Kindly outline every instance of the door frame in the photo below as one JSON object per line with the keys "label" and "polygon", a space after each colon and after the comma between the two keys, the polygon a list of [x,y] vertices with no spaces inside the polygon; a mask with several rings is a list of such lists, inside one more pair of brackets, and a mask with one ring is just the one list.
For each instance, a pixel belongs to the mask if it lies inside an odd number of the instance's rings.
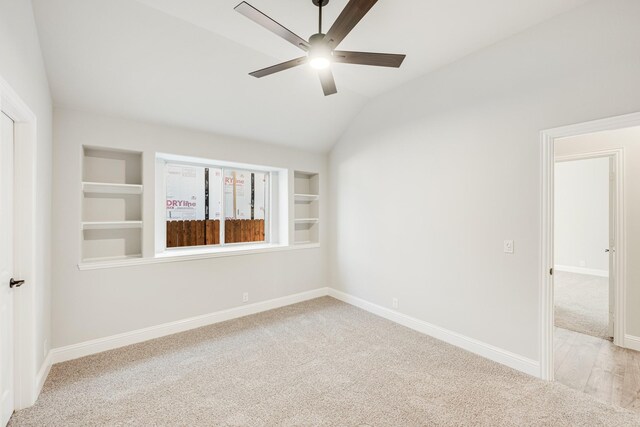
{"label": "door frame", "polygon": [[36,199],[37,147],[37,120],[35,115],[5,80],[0,76],[0,110],[14,120],[14,188],[20,190],[14,192],[14,276],[27,281],[26,285],[14,290],[14,401],[15,409],[21,409],[30,406],[35,402],[41,387],[38,383],[38,370],[36,353],[36,289],[42,292],[41,278],[37,276],[36,261],[38,259],[36,251],[36,234],[37,222],[35,214]]}
{"label": "door frame", "polygon": [[[554,376],[554,356],[553,352],[554,310],[553,276],[554,260],[554,167],[556,161],[554,147],[556,139],[630,127],[640,126],[640,112],[626,115],[608,118],[545,130],[540,133],[541,143],[541,252],[539,307],[540,329],[540,378],[553,382]],[[601,158],[604,152],[616,156],[616,219],[616,254],[613,273],[616,278],[615,300],[614,344],[625,348],[626,315],[626,254],[624,196],[624,165],[623,150],[616,149],[599,152]]]}

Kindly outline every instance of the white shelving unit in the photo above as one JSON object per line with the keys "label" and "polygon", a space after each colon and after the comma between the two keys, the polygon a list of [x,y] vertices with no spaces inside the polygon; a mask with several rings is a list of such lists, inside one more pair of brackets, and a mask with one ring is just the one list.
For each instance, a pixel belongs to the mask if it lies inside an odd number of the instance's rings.
{"label": "white shelving unit", "polygon": [[319,206],[320,202],[319,181],[319,174],[310,172],[294,171],[294,244],[301,245],[315,244],[319,243],[320,211]]}
{"label": "white shelving unit", "polygon": [[82,234],[82,263],[95,263],[141,257],[142,247],[142,197],[144,190],[142,183],[142,153],[117,149],[84,146],[83,151],[82,204],[82,220],[80,227]]}

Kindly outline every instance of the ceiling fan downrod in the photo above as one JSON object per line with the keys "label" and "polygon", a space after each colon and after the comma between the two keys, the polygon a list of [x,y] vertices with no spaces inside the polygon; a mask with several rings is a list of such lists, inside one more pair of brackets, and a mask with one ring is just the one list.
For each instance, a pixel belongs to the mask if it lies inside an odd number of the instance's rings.
{"label": "ceiling fan downrod", "polygon": [[318,27],[319,27],[318,33],[322,35],[322,8],[328,4],[329,0],[312,0],[312,3],[319,8],[319,23]]}

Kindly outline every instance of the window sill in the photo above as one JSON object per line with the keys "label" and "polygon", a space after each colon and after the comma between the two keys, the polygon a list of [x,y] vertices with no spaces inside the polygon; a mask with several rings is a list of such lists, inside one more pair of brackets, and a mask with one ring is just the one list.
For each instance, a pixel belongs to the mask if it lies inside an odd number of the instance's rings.
{"label": "window sill", "polygon": [[231,246],[216,248],[180,248],[170,249],[153,257],[143,258],[130,258],[124,259],[84,262],[78,263],[78,270],[89,270],[125,267],[139,265],[155,264],[173,262],[179,262],[204,259],[257,254],[274,252],[319,248],[320,243],[310,243],[308,244],[289,245],[265,244]]}

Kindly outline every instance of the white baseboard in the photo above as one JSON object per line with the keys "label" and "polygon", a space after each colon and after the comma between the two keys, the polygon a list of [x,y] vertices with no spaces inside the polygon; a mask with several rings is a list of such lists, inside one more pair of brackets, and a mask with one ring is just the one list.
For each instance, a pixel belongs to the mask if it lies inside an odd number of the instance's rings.
{"label": "white baseboard", "polygon": [[624,344],[625,348],[631,349],[636,351],[640,351],[640,337],[636,336],[628,335],[629,334],[625,335]]}
{"label": "white baseboard", "polygon": [[52,351],[49,351],[44,361],[43,362],[41,367],[37,374],[36,379],[35,388],[36,386],[35,396],[39,396],[42,389],[51,369],[53,362],[53,356]]}
{"label": "white baseboard", "polygon": [[537,377],[541,375],[539,362],[510,352],[477,340],[398,312],[375,304],[334,289],[330,287],[329,295],[335,298],[407,327],[458,347],[525,373]]}
{"label": "white baseboard", "polygon": [[609,277],[609,272],[606,270],[592,269],[588,268],[571,266],[561,265],[555,265],[553,270],[564,272],[574,273],[602,277]]}
{"label": "white baseboard", "polygon": [[51,352],[53,363],[58,363],[149,340],[193,329],[274,309],[328,295],[328,288],[319,288],[314,290],[238,307],[150,327],[102,338],[53,349]]}
{"label": "white baseboard", "polygon": [[316,298],[328,295],[347,303],[430,336],[533,376],[540,377],[540,366],[538,362],[485,343],[372,303],[331,288],[319,288],[314,290],[199,316],[102,338],[58,348],[51,350],[38,376],[38,386],[42,387],[52,363],[58,363],[177,333],[278,308]]}

